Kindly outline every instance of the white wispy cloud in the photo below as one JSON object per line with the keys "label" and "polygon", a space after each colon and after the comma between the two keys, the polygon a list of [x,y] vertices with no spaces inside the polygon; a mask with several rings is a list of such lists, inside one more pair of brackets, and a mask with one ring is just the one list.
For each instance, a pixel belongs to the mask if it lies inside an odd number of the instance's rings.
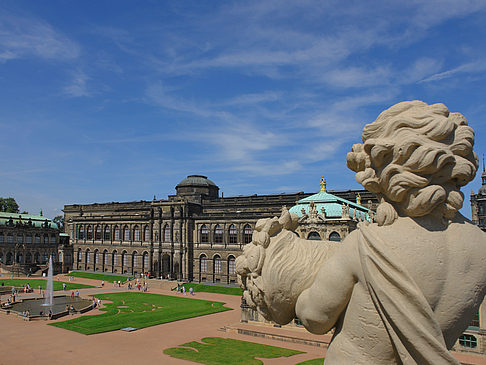
{"label": "white wispy cloud", "polygon": [[92,95],[88,88],[87,84],[90,78],[81,70],[77,70],[73,73],[71,81],[69,85],[65,86],[63,90],[66,95],[72,97],[88,97]]}
{"label": "white wispy cloud", "polygon": [[437,81],[448,78],[452,77],[458,74],[469,74],[484,73],[486,70],[486,61],[482,60],[478,61],[474,61],[466,63],[452,69],[434,74],[420,81],[421,82],[430,82]]}
{"label": "white wispy cloud", "polygon": [[14,15],[6,11],[0,12],[0,60],[6,61],[18,58],[32,57],[32,56],[50,60],[67,60],[77,58],[80,54],[80,48],[77,43],[53,28],[50,24],[39,19]]}

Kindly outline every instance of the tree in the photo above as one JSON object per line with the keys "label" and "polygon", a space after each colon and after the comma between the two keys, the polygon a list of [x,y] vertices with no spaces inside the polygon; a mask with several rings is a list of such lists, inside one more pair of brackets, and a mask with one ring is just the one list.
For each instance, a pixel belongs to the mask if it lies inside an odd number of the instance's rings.
{"label": "tree", "polygon": [[0,211],[4,212],[15,213],[19,213],[19,206],[15,200],[14,198],[10,197],[8,198],[0,198]]}
{"label": "tree", "polygon": [[57,224],[61,232],[64,232],[64,217],[61,215],[60,215],[53,218],[53,222]]}

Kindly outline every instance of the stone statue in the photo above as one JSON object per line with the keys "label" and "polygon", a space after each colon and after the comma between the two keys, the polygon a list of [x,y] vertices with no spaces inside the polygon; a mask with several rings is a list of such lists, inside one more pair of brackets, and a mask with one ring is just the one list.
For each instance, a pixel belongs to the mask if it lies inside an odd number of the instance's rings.
{"label": "stone statue", "polygon": [[334,328],[334,334],[326,355],[326,364],[459,364],[448,351],[469,324],[484,298],[486,286],[486,235],[457,211],[462,207],[463,196],[459,189],[473,179],[479,163],[473,149],[474,133],[461,114],[449,112],[443,104],[428,105],[419,101],[398,103],[381,113],[374,122],[363,127],[363,144],[355,144],[347,157],[347,164],[356,174],[356,178],[366,189],[375,193],[380,200],[374,223],[362,222],[342,243],[327,241],[310,241],[299,238],[293,232],[298,224],[297,217],[284,210],[281,217],[257,221],[251,244],[244,246],[243,255],[236,260],[236,268],[246,303],[260,311],[264,317],[283,325],[298,317],[309,332],[321,335]]}

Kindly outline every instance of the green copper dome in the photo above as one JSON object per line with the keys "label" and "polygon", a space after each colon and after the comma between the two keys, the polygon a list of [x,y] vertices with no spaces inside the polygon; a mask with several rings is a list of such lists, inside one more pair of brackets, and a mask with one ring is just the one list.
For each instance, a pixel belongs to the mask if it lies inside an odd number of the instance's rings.
{"label": "green copper dome", "polygon": [[311,202],[313,202],[319,214],[322,214],[322,208],[324,208],[326,218],[330,219],[335,218],[342,218],[343,212],[343,203],[346,207],[349,206],[349,210],[347,213],[349,218],[353,218],[356,210],[356,216],[360,215],[361,220],[370,220],[368,213],[368,209],[358,204],[336,196],[324,190],[322,190],[317,193],[308,197],[299,200],[296,205],[289,209],[289,212],[301,217],[303,216],[302,210],[304,210],[305,214],[309,214],[309,207]]}
{"label": "green copper dome", "polygon": [[50,219],[40,215],[34,215],[14,213],[0,212],[0,225],[7,225],[10,219],[12,219],[13,224],[20,223],[26,224],[30,221],[34,227],[43,227],[43,226],[47,220],[48,227],[58,229],[58,225]]}

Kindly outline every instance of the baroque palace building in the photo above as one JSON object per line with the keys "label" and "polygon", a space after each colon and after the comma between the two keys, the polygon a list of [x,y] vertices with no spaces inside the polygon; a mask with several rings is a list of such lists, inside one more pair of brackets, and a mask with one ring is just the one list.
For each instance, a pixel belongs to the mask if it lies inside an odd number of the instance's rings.
{"label": "baroque palace building", "polygon": [[66,272],[72,269],[72,247],[69,243],[68,235],[60,232],[56,223],[49,219],[41,215],[34,215],[0,212],[0,271],[21,274],[31,274],[41,269],[46,269],[49,257],[53,257],[53,267],[56,273],[62,272]]}
{"label": "baroque palace building", "polygon": [[[463,351],[484,354],[486,353],[486,300],[483,300],[479,310],[467,329],[455,345],[454,349],[458,351]],[[481,176],[482,184],[476,195],[473,190],[470,195],[471,209],[471,217],[472,222],[479,226],[480,229],[486,232],[486,174],[483,159],[483,171]]]}
{"label": "baroque palace building", "polygon": [[[329,199],[332,195],[322,191],[316,202],[304,200],[313,194],[303,192],[288,194],[257,195],[226,197],[220,196],[218,186],[203,175],[190,175],[176,186],[176,195],[169,195],[167,199],[149,201],[98,203],[83,205],[64,205],[65,229],[69,235],[74,249],[74,268],[80,270],[130,274],[150,273],[152,276],[190,281],[236,283],[235,261],[243,246],[251,241],[254,227],[258,219],[279,216],[283,207],[293,207],[298,201],[302,205],[297,213],[301,218],[302,229],[298,232],[303,238],[342,240],[377,204],[376,196],[365,190],[333,191],[333,212],[314,211],[320,209],[321,199]],[[323,182],[321,190],[326,190]],[[360,199],[367,204],[361,205]]]}

